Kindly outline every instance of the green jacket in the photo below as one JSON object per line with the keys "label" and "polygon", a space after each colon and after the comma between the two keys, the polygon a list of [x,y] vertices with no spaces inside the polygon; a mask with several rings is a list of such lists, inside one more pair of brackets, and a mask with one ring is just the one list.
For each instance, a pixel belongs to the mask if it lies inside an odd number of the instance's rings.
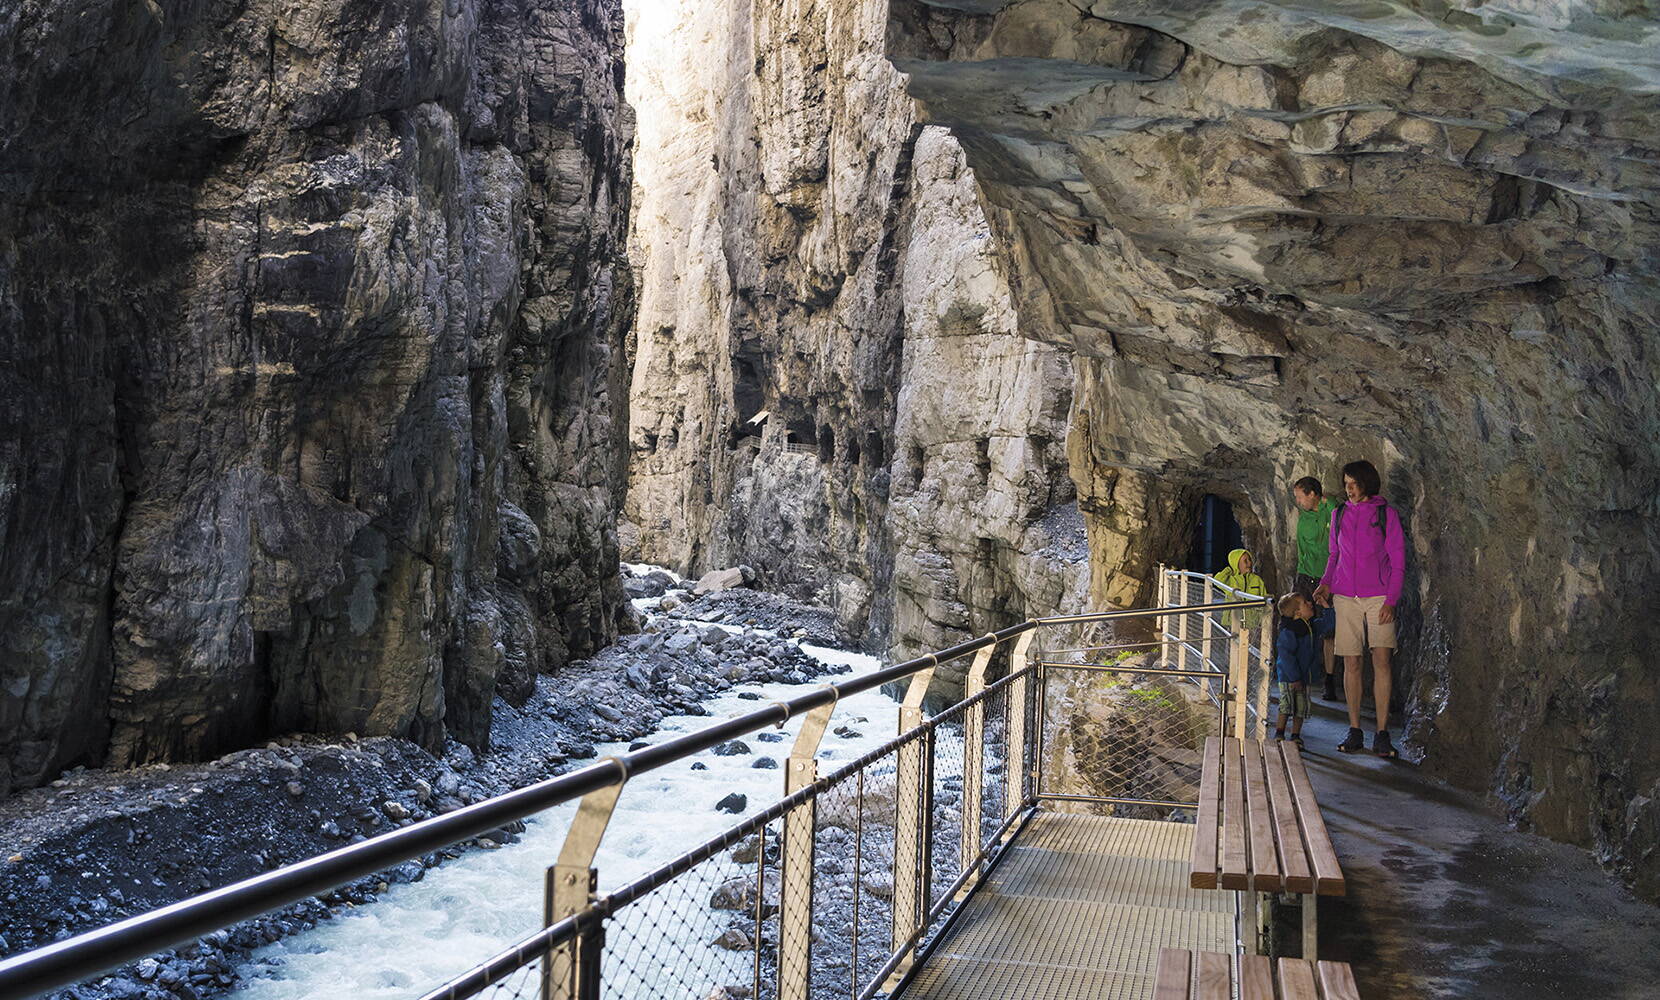
{"label": "green jacket", "polygon": [[[1264,579],[1256,573],[1243,573],[1240,569],[1241,561],[1249,550],[1240,548],[1230,551],[1228,558],[1228,566],[1217,572],[1214,577],[1218,582],[1235,590],[1258,596],[1268,596]],[[1246,611],[1244,624],[1247,630],[1254,630],[1260,622],[1262,614],[1259,610]],[[1235,599],[1231,595],[1226,599],[1231,600]]]}
{"label": "green jacket", "polygon": [[1324,575],[1329,559],[1329,532],[1331,516],[1338,504],[1328,496],[1312,511],[1299,511],[1296,529],[1297,559],[1296,573],[1320,580]]}

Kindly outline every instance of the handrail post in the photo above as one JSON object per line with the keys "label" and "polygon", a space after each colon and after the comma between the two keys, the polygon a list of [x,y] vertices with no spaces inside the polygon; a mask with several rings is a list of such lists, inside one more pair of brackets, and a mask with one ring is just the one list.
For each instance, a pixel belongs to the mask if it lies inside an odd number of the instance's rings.
{"label": "handrail post", "polygon": [[[895,780],[895,829],[892,910],[892,950],[896,955],[907,948],[927,912],[924,883],[929,877],[927,858],[931,812],[928,801],[931,783],[925,758],[930,750],[929,732],[898,747]],[[933,667],[927,667],[912,675],[899,715],[899,735],[908,733],[922,725],[922,706],[933,675]],[[895,967],[882,989],[890,993],[911,969],[915,957],[913,952]]]}
{"label": "handrail post", "polygon": [[[1164,615],[1154,617],[1160,641],[1159,664],[1166,667],[1170,665],[1170,623]],[[1171,598],[1171,586],[1173,580],[1168,573],[1166,565],[1161,562],[1158,567],[1157,607],[1162,608],[1170,606],[1174,603]]]}
{"label": "handrail post", "polygon": [[1269,693],[1270,681],[1274,673],[1274,664],[1270,633],[1274,614],[1271,600],[1265,608],[1258,629],[1258,658],[1260,671],[1254,700],[1257,713],[1258,725],[1254,739],[1267,735],[1267,726],[1272,721],[1269,717]]}
{"label": "handrail post", "polygon": [[[1178,669],[1188,670],[1188,649],[1190,637],[1190,625],[1191,615],[1186,612],[1177,616],[1177,634],[1178,638],[1177,661]],[[1187,605],[1187,577],[1180,575],[1173,577],[1173,581],[1180,590],[1180,600],[1174,603],[1178,606]]]}
{"label": "handrail post", "polygon": [[[592,863],[628,776],[627,769],[619,759],[611,758],[622,771],[619,782],[588,793],[581,801],[555,864],[547,869],[544,902],[545,927],[589,908],[597,886],[597,872]],[[601,956],[604,944],[604,921],[550,950],[542,965],[542,1000],[597,1000],[600,994]]]}
{"label": "handrail post", "polygon": [[[1023,675],[1010,682],[1007,698],[1008,716],[1005,767],[1005,819],[1013,816],[1025,807],[1026,736],[1026,701],[1029,678]],[[1022,673],[1031,663],[1029,651],[1036,631],[1030,630],[1020,636],[1012,653],[1010,667],[1012,673]]]}
{"label": "handrail post", "polygon": [[[983,805],[984,731],[985,701],[980,701],[970,705],[964,712],[964,770],[962,782],[962,813],[960,845],[961,870],[966,871],[978,864],[980,857],[980,816]],[[995,642],[977,652],[965,679],[965,700],[972,699],[984,691],[986,673],[997,646]],[[973,884],[972,878],[959,893],[958,898],[962,898]]]}
{"label": "handrail post", "polygon": [[[1216,662],[1212,644],[1213,634],[1213,615],[1209,610],[1201,612],[1202,632],[1202,657],[1208,669],[1214,669],[1221,673],[1221,666]],[[1203,603],[1207,605],[1213,603],[1212,589],[1213,579],[1208,574],[1203,577]]]}
{"label": "handrail post", "polygon": [[1247,637],[1242,617],[1236,623],[1232,639],[1230,652],[1231,670],[1231,685],[1234,691],[1234,736],[1242,740],[1247,738],[1247,715],[1246,710],[1247,688]]}
{"label": "handrail post", "polygon": [[[777,980],[779,1000],[806,1000],[809,989],[811,961],[811,928],[816,817],[816,795],[791,809],[784,818],[781,850],[780,921]],[[833,701],[808,713],[793,745],[785,774],[785,797],[811,785],[817,780],[816,754],[837,702]],[[758,898],[764,887],[758,883]]]}

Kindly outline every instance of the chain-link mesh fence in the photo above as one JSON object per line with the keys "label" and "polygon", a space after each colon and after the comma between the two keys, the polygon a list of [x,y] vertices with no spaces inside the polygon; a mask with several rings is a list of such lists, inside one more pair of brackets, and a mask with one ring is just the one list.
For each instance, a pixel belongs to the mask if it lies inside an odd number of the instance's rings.
{"label": "chain-link mesh fence", "polygon": [[867,765],[839,771],[819,793],[815,833],[813,923],[810,997],[858,997],[890,956],[893,912],[896,785],[895,753],[889,752]]}
{"label": "chain-link mesh fence", "polygon": [[777,831],[763,828],[741,838],[737,843],[656,884],[650,892],[614,912],[607,926],[601,972],[602,996],[631,1000],[702,1000],[711,996],[754,997],[763,981],[762,970],[777,944],[780,888]]}

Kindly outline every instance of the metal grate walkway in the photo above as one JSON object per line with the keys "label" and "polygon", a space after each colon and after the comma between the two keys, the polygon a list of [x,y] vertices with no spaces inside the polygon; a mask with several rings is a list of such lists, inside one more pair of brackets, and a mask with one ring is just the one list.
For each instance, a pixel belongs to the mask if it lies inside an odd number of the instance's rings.
{"label": "metal grate walkway", "polygon": [[1235,939],[1234,893],[1188,889],[1189,859],[1195,827],[1191,824],[1041,812],[1034,817],[900,995],[911,1000],[1152,1000],[1158,950],[1164,946],[1231,953]]}

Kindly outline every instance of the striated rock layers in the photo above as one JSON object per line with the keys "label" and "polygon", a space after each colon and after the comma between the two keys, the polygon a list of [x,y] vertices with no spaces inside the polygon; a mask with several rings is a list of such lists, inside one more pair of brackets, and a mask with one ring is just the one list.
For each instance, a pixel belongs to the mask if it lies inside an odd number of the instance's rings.
{"label": "striated rock layers", "polygon": [[621,12],[615,3],[565,0],[402,0],[366,6],[330,0],[275,7],[238,0],[91,4],[33,0],[0,15],[0,310],[0,794],[105,755],[113,765],[208,755],[290,728],[406,735],[433,747],[448,733],[481,745],[498,680],[520,693],[543,671],[614,636],[621,599],[613,518],[621,476],[612,441],[625,418],[621,350],[632,289],[622,250],[628,207],[631,116],[622,101]]}
{"label": "striated rock layers", "polygon": [[1025,0],[895,0],[888,49],[931,122],[948,126],[962,145],[1005,258],[1020,333],[1064,350],[1076,375],[1069,452],[1089,532],[1094,596],[1122,603],[1146,598],[1151,564],[1180,556],[1177,542],[1202,492],[1228,497],[1281,586],[1293,556],[1286,482],[1311,471],[1334,485],[1342,461],[1371,457],[1410,534],[1401,690],[1412,751],[1455,782],[1492,791],[1516,819],[1546,834],[1588,845],[1651,896],[1660,893],[1660,675],[1652,663],[1660,629],[1647,605],[1657,586],[1660,377],[1660,62],[1653,5],[1581,3],[1300,3],[1263,0]]}
{"label": "striated rock layers", "polygon": [[831,605],[853,634],[907,654],[1082,600],[1086,576],[1083,532],[1066,472],[1065,431],[1071,384],[1067,351],[1018,336],[1013,301],[961,151],[943,129],[921,127],[881,44],[888,10],[883,0],[786,3],[642,0],[629,6],[629,99],[639,115],[634,253],[640,262],[640,295],[632,351],[629,490],[621,531],[627,552],[692,574],[740,562],[756,567],[763,585]]}

